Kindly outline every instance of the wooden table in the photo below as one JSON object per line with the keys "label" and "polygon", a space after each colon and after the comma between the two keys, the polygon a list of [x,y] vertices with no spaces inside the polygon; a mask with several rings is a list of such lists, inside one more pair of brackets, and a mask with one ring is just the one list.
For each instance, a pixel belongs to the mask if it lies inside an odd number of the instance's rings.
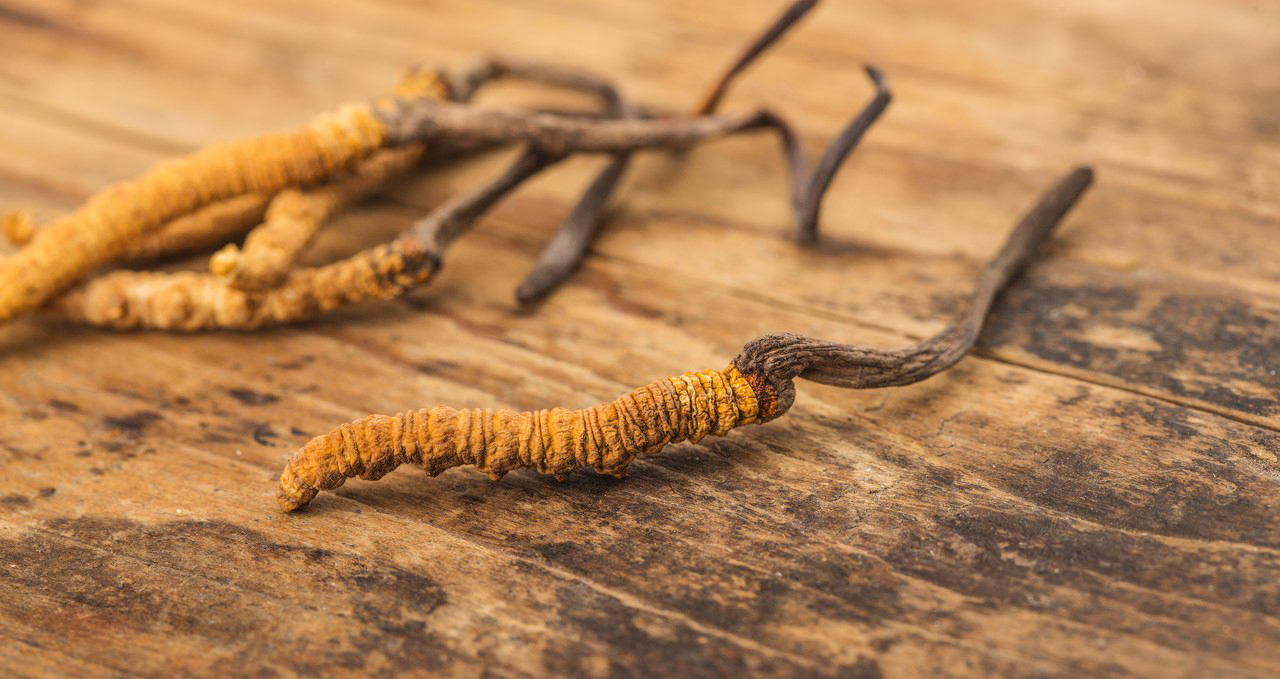
{"label": "wooden table", "polygon": [[[396,676],[1276,677],[1280,669],[1280,4],[1269,1],[829,1],[732,93],[731,111],[766,103],[792,117],[815,152],[871,94],[858,67],[870,61],[886,70],[898,98],[836,181],[818,248],[788,243],[784,176],[773,141],[758,135],[713,143],[681,157],[649,155],[633,169],[605,235],[573,282],[537,309],[517,310],[512,290],[601,160],[584,158],[534,182],[456,245],[438,282],[400,301],[363,306],[299,326],[242,334],[112,333],[30,316],[0,328],[0,674],[7,676]],[[412,63],[459,66],[486,50],[585,64],[616,75],[636,101],[686,107],[750,34],[780,9],[778,0],[459,1],[223,0],[7,0],[0,8],[0,207],[69,211],[96,189],[213,141],[295,128],[314,113],[383,91]],[[288,454],[311,436],[363,414],[429,406],[583,407],[670,373],[722,365],[754,334],[782,329],[878,346],[902,345],[939,329],[1023,209],[1055,178],[1081,161],[1096,165],[1100,180],[1040,259],[999,304],[976,354],[941,376],[911,387],[855,393],[803,382],[789,417],[642,461],[625,482],[581,472],[562,483],[526,471],[496,484],[465,468],[435,479],[404,469],[377,483],[354,481],[296,516],[277,513],[274,480]],[[508,157],[497,155],[422,173],[336,223],[310,257],[319,262],[387,237],[448,195],[492,176]],[[498,87],[484,103],[582,103],[529,88]]]}

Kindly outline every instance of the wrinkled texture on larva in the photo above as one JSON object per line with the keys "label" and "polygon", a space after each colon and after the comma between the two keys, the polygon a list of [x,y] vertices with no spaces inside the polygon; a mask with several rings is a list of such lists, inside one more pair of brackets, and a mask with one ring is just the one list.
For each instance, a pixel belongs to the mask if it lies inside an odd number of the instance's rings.
{"label": "wrinkled texture on larva", "polygon": [[262,220],[268,204],[267,195],[250,193],[215,202],[169,222],[158,230],[129,244],[120,255],[121,260],[136,262],[153,260],[183,254],[212,249],[230,240],[242,236]]}
{"label": "wrinkled texture on larva", "polygon": [[[343,207],[368,195],[396,176],[405,172],[424,156],[425,144],[413,144],[402,148],[379,150],[361,161],[349,170],[341,172],[325,184],[311,188],[292,188],[283,190],[271,200],[263,222],[249,233],[242,249],[232,243],[211,257],[209,270],[233,287],[253,291],[275,287],[282,282],[321,227]],[[436,72],[416,70],[405,75],[391,93],[392,97],[438,99],[447,98],[447,86]],[[390,99],[383,97],[379,105],[390,105]]]}
{"label": "wrinkled texture on larva", "polygon": [[263,222],[249,233],[242,249],[233,244],[227,245],[210,259],[210,271],[231,286],[245,290],[263,290],[280,284],[319,230],[333,215],[347,205],[368,195],[382,186],[390,179],[405,172],[422,157],[426,146],[418,144],[402,148],[380,150],[358,163],[351,171],[343,173],[324,185],[305,189],[293,188],[282,191],[271,200]]}
{"label": "wrinkled texture on larva", "polygon": [[320,267],[294,270],[280,287],[258,292],[248,292],[229,287],[210,274],[191,272],[170,273],[118,271],[95,278],[55,299],[50,310],[76,321],[119,329],[145,328],[188,331],[215,329],[252,329],[265,325],[302,321],[344,305],[368,300],[393,298],[427,281],[440,265],[439,255],[414,240],[399,240],[361,252],[344,260]]}
{"label": "wrinkled texture on larva", "polygon": [[211,203],[247,193],[272,194],[286,187],[316,182],[385,145],[385,125],[369,104],[355,104],[321,117],[299,132],[217,145],[175,161],[162,164],[139,179],[111,186],[90,198],[78,211],[58,220],[36,234],[26,248],[0,261],[0,321],[39,305],[95,267],[120,256],[130,245],[173,219]]}
{"label": "wrinkled texture on larva", "polygon": [[[213,248],[243,235],[262,220],[268,203],[267,196],[260,194],[244,194],[213,203],[170,221],[154,231],[128,244],[117,258],[121,261],[142,262]],[[2,228],[6,239],[12,244],[19,247],[27,245],[41,227],[36,225],[29,212],[22,210],[5,215]]]}
{"label": "wrinkled texture on larva", "polygon": [[518,413],[507,410],[456,410],[443,406],[390,416],[373,415],[348,423],[329,433],[315,438],[296,452],[280,476],[279,503],[286,512],[305,506],[319,491],[337,488],[348,478],[378,479],[401,464],[413,463],[433,476],[455,466],[472,464],[495,480],[512,470],[527,466],[560,477],[580,467],[590,467],[599,472],[620,475],[636,457],[655,454],[668,444],[685,440],[696,442],[709,434],[723,436],[734,427],[759,421],[756,397],[746,379],[732,364],[725,369],[690,372],[643,386],[616,400],[581,410],[557,409]]}

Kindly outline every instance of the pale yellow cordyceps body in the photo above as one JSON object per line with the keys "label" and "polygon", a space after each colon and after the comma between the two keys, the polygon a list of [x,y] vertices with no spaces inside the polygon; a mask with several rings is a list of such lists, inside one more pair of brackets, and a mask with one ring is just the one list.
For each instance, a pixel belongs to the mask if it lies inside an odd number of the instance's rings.
{"label": "pale yellow cordyceps body", "polygon": [[750,382],[732,364],[725,369],[690,372],[643,386],[616,400],[581,410],[557,409],[518,413],[507,410],[457,410],[442,406],[389,416],[375,415],[362,418],[316,438],[297,451],[280,476],[279,504],[287,512],[304,506],[321,490],[337,488],[348,478],[378,479],[401,464],[413,463],[433,476],[455,466],[473,465],[496,480],[511,470],[528,467],[560,477],[580,467],[590,467],[601,473],[620,475],[636,457],[654,454],[668,444],[686,440],[697,442],[707,435],[723,436],[735,427],[762,420],[761,405]]}

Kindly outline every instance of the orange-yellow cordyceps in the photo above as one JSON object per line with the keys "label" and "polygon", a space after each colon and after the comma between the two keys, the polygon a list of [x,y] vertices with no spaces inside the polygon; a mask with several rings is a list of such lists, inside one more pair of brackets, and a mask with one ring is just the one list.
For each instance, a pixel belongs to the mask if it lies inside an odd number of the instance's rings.
{"label": "orange-yellow cordyceps", "polygon": [[281,475],[279,501],[285,512],[306,505],[320,490],[335,488],[352,476],[376,480],[403,463],[417,464],[433,476],[458,465],[473,465],[496,480],[511,470],[529,466],[544,474],[565,475],[581,466],[620,476],[636,457],[655,453],[668,444],[686,440],[697,442],[710,433],[721,437],[734,427],[758,421],[760,412],[756,393],[732,364],[726,370],[693,372],[640,387],[615,401],[580,410],[558,409],[518,413],[507,410],[456,410],[443,406],[395,415],[365,417],[311,441],[295,454]]}
{"label": "orange-yellow cordyceps", "polygon": [[[167,222],[216,202],[246,194],[272,195],[286,188],[320,182],[388,145],[387,114],[414,98],[400,95],[368,103],[351,104],[318,118],[298,132],[216,145],[175,161],[164,163],[140,178],[112,186],[91,197],[80,209],[40,230],[23,250],[0,260],[0,321],[38,306],[94,268],[118,257],[134,243],[159,229]],[[436,79],[433,90],[442,96],[447,92],[444,84]]]}
{"label": "orange-yellow cordyceps", "polygon": [[635,458],[656,453],[667,444],[685,440],[696,441],[709,434],[724,435],[739,425],[765,422],[784,414],[794,402],[796,377],[847,388],[870,388],[907,385],[929,377],[958,362],[972,348],[995,297],[1024,265],[1092,182],[1092,170],[1080,167],[1050,189],[1015,228],[999,254],[985,268],[972,295],[951,325],[936,335],[906,347],[890,350],[848,345],[787,333],[765,335],[749,342],[726,369],[690,373],[645,385],[614,401],[581,410],[554,409],[520,413],[504,410],[457,410],[441,406],[391,416],[371,415],[315,438],[296,451],[281,474],[278,501],[286,512],[306,506],[320,490],[334,489],[353,477],[377,479],[406,462],[420,466],[433,476],[455,466],[472,465],[494,478],[524,466],[561,477],[580,466],[619,475]]}

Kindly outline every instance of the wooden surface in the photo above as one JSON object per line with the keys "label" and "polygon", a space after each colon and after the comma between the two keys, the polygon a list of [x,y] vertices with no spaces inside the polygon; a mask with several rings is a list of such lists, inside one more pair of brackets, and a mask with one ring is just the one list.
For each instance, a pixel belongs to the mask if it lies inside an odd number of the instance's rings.
{"label": "wooden surface", "polygon": [[[113,334],[29,317],[0,329],[0,670],[5,676],[444,676],[1273,677],[1280,673],[1280,64],[1280,6],[1270,1],[830,0],[732,93],[730,110],[765,102],[793,117],[815,151],[870,94],[858,65],[883,66],[899,96],[837,181],[816,251],[787,243],[784,180],[773,141],[754,137],[715,143],[680,158],[652,154],[634,168],[607,233],[574,281],[537,310],[516,310],[511,291],[600,161],[578,160],[524,189],[451,251],[441,279],[407,299],[350,310],[303,326],[245,334]],[[273,0],[5,0],[0,7],[0,206],[69,211],[94,190],[209,142],[296,127],[314,113],[382,91],[411,63],[457,66],[491,50],[586,64],[615,75],[637,101],[686,107],[747,37],[780,9],[777,0],[540,0],[536,2]],[[275,476],[294,446],[354,416],[435,405],[529,408],[588,405],[664,375],[722,365],[754,334],[782,329],[885,347],[937,330],[1022,210],[1055,178],[1080,161],[1096,165],[1100,181],[1040,261],[999,304],[977,354],[942,376],[908,388],[853,393],[803,382],[789,416],[639,463],[625,482],[579,472],[564,484],[526,472],[494,484],[468,469],[433,479],[407,468],[377,483],[355,481],[296,516],[276,513]],[[385,237],[451,193],[497,172],[506,157],[496,156],[420,175],[335,225],[313,255],[316,262]],[[565,97],[506,86],[483,101],[561,103]]]}

